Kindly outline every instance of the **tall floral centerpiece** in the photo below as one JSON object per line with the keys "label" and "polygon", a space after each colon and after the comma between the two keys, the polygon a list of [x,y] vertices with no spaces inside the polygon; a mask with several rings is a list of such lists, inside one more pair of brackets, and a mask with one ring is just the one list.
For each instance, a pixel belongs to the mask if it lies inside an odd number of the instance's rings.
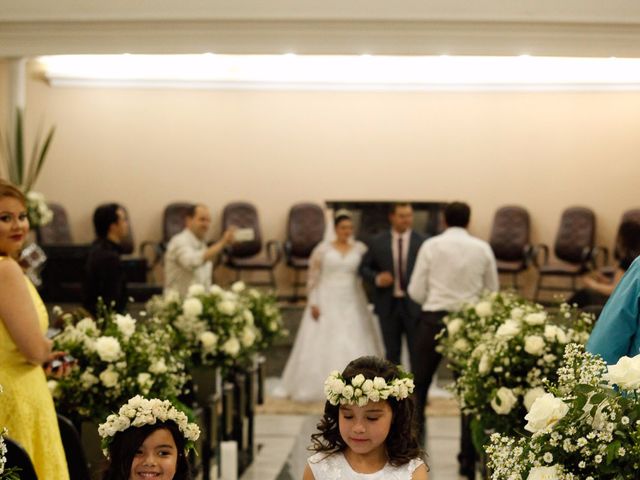
{"label": "tall floral centerpiece", "polygon": [[472,433],[475,447],[480,453],[492,432],[511,433],[524,427],[523,418],[537,398],[545,393],[543,387],[546,381],[555,381],[565,347],[569,343],[586,343],[594,318],[564,303],[552,311],[545,311],[541,305],[535,304],[509,294],[492,294],[485,297],[478,303],[449,316],[441,338],[442,352],[453,359],[453,367],[457,376],[453,389],[463,412],[472,416]]}
{"label": "tall floral centerpiece", "polygon": [[39,133],[36,138],[31,149],[31,153],[27,160],[26,154],[27,148],[24,133],[23,111],[17,108],[13,132],[0,133],[2,168],[1,174],[7,178],[24,192],[27,198],[27,207],[30,224],[32,228],[49,223],[52,219],[53,215],[47,204],[43,195],[33,190],[36,181],[42,169],[54,135],[55,127],[50,128],[43,136]]}
{"label": "tall floral centerpiece", "polygon": [[637,479],[640,465],[640,355],[632,358],[624,357],[615,365],[607,366],[601,358],[585,352],[583,346],[572,344],[567,346],[563,363],[557,374],[557,380],[546,385],[546,392],[534,402],[524,419],[529,436],[494,434],[487,449],[492,480],[526,479],[531,480],[592,480]]}
{"label": "tall floral centerpiece", "polygon": [[58,380],[50,380],[50,387],[59,411],[71,416],[77,421],[85,420],[100,421],[132,397],[138,394],[174,400],[183,394],[187,378],[184,353],[173,348],[175,334],[154,318],[139,321],[128,315],[121,315],[103,309],[97,319],[83,318],[79,320],[72,315],[66,315],[66,327],[54,340],[55,349],[67,352],[77,359],[77,363],[68,375]]}

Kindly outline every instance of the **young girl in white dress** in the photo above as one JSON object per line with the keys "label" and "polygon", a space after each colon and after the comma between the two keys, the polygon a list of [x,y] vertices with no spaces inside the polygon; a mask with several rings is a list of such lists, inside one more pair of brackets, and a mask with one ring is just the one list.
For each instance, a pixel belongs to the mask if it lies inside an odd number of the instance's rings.
{"label": "young girl in white dress", "polygon": [[365,355],[383,355],[382,341],[377,321],[369,309],[358,271],[359,266],[367,247],[361,242],[353,240],[354,228],[350,212],[341,209],[335,214],[334,224],[336,240],[323,242],[316,247],[311,255],[308,276],[308,302],[290,355],[283,373],[280,385],[273,394],[282,397],[287,396],[297,401],[321,401],[325,399],[321,386],[327,372],[341,368],[352,359]]}
{"label": "young girl in white dress", "polygon": [[325,382],[326,404],[323,418],[318,425],[319,433],[312,435],[314,455],[310,456],[302,480],[428,480],[428,472],[415,433],[413,392],[414,386],[411,376],[384,359],[370,356],[359,358],[349,363],[342,374],[334,370]]}

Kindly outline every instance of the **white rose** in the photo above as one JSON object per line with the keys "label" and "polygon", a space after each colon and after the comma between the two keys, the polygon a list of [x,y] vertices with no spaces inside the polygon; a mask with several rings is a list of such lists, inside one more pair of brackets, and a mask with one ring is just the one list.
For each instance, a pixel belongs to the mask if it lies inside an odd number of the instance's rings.
{"label": "white rose", "polygon": [[88,389],[99,382],[99,379],[89,371],[84,371],[80,376],[80,380],[84,389]]}
{"label": "white rose", "polygon": [[110,388],[114,387],[117,385],[119,377],[118,373],[109,369],[102,371],[99,376],[100,380],[105,387]]}
{"label": "white rose", "polygon": [[380,393],[378,390],[372,389],[367,395],[370,401],[375,402],[381,401],[380,400],[381,398]]}
{"label": "white rose", "polygon": [[241,338],[242,345],[247,348],[252,346],[254,343],[256,338],[256,334],[254,328],[250,326],[246,326],[243,330]]}
{"label": "white rose", "polygon": [[243,312],[243,316],[245,320],[249,325],[253,325],[254,323],[254,318],[253,314],[250,310],[246,309]]}
{"label": "white rose", "polygon": [[479,374],[481,375],[485,375],[489,373],[491,369],[491,361],[490,357],[487,353],[483,353],[479,362],[478,369]]}
{"label": "white rose", "polygon": [[220,312],[226,315],[232,315],[235,313],[236,305],[234,301],[228,300],[224,300],[218,303],[218,308]]}
{"label": "white rose", "polygon": [[203,308],[202,302],[197,298],[188,298],[184,301],[182,306],[183,310],[185,316],[191,317],[195,317],[199,316],[202,312]]}
{"label": "white rose", "polygon": [[339,379],[335,379],[331,385],[331,389],[335,394],[339,394],[338,395],[342,393],[346,385],[345,382]]}
{"label": "white rose", "polygon": [[533,467],[530,471],[527,477],[527,480],[559,480],[560,478],[557,467],[553,466],[547,467],[542,466],[538,467]]}
{"label": "white rose", "polygon": [[447,323],[446,327],[449,336],[453,336],[455,335],[460,331],[464,324],[463,320],[459,318],[454,318],[454,319]]}
{"label": "white rose", "polygon": [[231,286],[231,290],[235,293],[239,293],[245,290],[246,286],[244,282],[240,281],[235,281]]}
{"label": "white rose", "polygon": [[373,382],[373,386],[376,390],[380,390],[386,387],[386,382],[384,378],[380,377],[374,377]]}
{"label": "white rose", "polygon": [[53,398],[58,398],[60,394],[60,392],[58,388],[58,382],[55,380],[51,379],[47,381],[47,385],[50,393]]}
{"label": "white rose", "polygon": [[86,317],[88,318],[84,318],[77,323],[76,326],[77,329],[85,333],[90,330],[96,330],[97,328],[96,324],[93,319]]}
{"label": "white rose", "polygon": [[518,335],[521,330],[521,326],[518,320],[508,319],[502,324],[498,328],[495,335],[499,338],[505,339],[509,339],[514,337]]}
{"label": "white rose", "polygon": [[513,408],[517,402],[517,397],[513,394],[512,390],[505,387],[500,387],[496,393],[495,397],[491,401],[491,405],[494,411],[500,415],[505,415],[509,413]]}
{"label": "white rose", "polygon": [[621,388],[625,390],[634,390],[640,387],[640,355],[631,358],[627,356],[621,357],[615,365],[608,365],[608,374],[605,374],[605,379],[609,381],[609,383],[618,385]]}
{"label": "white rose", "polygon": [[146,386],[150,383],[153,383],[150,373],[144,372],[143,373],[139,373],[137,377],[137,383],[141,386]]}
{"label": "white rose", "polygon": [[342,392],[342,396],[347,399],[349,399],[353,397],[354,393],[354,388],[350,385],[346,385],[348,386],[345,386]]}
{"label": "white rose", "polygon": [[165,373],[168,369],[167,367],[164,359],[159,359],[159,360],[155,362],[149,367],[149,371],[152,373],[156,374],[160,374]]}
{"label": "white rose", "polygon": [[210,287],[209,291],[211,294],[218,295],[222,293],[223,291],[223,289],[219,286],[215,284]]}
{"label": "white rose", "polygon": [[461,352],[465,352],[469,350],[470,348],[470,344],[463,338],[461,338],[455,341],[453,345],[454,350],[460,351]]}
{"label": "white rose", "polygon": [[536,335],[525,336],[525,341],[524,348],[525,352],[530,353],[528,354],[540,356],[544,352],[545,344],[543,337]]}
{"label": "white rose", "polygon": [[525,430],[534,433],[543,430],[550,429],[561,419],[567,414],[569,408],[561,399],[557,398],[551,393],[546,393],[534,401],[528,413],[525,418],[528,422],[525,426]]}
{"label": "white rose", "polygon": [[523,315],[524,315],[524,311],[521,307],[516,307],[512,309],[510,313],[510,317],[513,319],[518,320],[522,319]]}
{"label": "white rose", "polygon": [[364,381],[361,387],[363,393],[368,394],[373,388],[373,381],[370,379],[368,379]]}
{"label": "white rose", "polygon": [[482,301],[477,304],[476,303],[475,310],[476,314],[480,317],[487,317],[491,315],[492,313],[492,306],[490,302],[486,301]]}
{"label": "white rose", "polygon": [[531,409],[531,407],[536,399],[544,395],[547,392],[541,387],[534,387],[536,388],[529,389],[524,396],[523,402],[528,413]]}
{"label": "white rose", "polygon": [[117,313],[116,318],[116,322],[118,329],[127,340],[135,333],[136,327],[136,321],[128,314],[124,316]]}
{"label": "white rose", "polygon": [[241,347],[240,343],[237,338],[231,336],[222,346],[222,350],[229,355],[233,357],[237,356],[240,351]]}
{"label": "white rose", "polygon": [[214,348],[218,340],[217,335],[210,331],[205,331],[200,334],[198,338],[202,345],[204,349],[208,350]]}
{"label": "white rose", "polygon": [[199,284],[193,284],[189,286],[187,293],[187,297],[192,297],[204,294],[205,292],[205,288],[203,285]]}
{"label": "white rose", "polygon": [[268,325],[270,331],[273,332],[277,331],[279,329],[279,325],[277,321],[273,320]]}
{"label": "white rose", "polygon": [[364,375],[360,374],[358,374],[351,380],[351,384],[355,387],[359,387],[364,383],[365,379]]}
{"label": "white rose", "polygon": [[111,362],[116,361],[120,357],[121,353],[121,347],[119,342],[116,338],[109,336],[102,336],[97,339],[94,347],[101,360],[107,362]]}
{"label": "white rose", "polygon": [[524,319],[525,322],[530,325],[541,325],[545,323],[547,316],[546,312],[533,312],[535,313],[530,313],[525,316]]}

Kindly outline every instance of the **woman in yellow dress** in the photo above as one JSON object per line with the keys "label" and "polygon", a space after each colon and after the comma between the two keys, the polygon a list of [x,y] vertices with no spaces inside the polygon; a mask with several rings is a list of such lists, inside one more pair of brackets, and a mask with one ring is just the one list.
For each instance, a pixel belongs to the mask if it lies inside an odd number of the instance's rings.
{"label": "woman in yellow dress", "polygon": [[26,210],[26,199],[20,191],[8,182],[0,179],[0,383],[5,391],[0,397],[0,426],[7,426],[8,436],[22,445],[32,460],[39,480],[68,480],[69,476],[52,397],[48,389],[46,376],[42,365],[58,355],[52,351],[52,342],[44,336],[48,325],[47,311],[35,288],[24,274],[16,259],[25,241],[29,226]]}

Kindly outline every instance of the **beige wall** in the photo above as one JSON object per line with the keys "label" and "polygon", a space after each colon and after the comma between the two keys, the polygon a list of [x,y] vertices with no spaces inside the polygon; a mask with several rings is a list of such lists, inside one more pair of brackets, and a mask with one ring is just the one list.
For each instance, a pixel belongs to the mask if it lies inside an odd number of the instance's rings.
{"label": "beige wall", "polygon": [[610,246],[623,209],[640,206],[637,187],[640,176],[640,92],[466,93],[383,93],[148,90],[50,87],[41,80],[30,79],[27,94],[27,120],[32,132],[39,120],[58,126],[51,155],[36,188],[68,208],[76,241],[88,241],[92,237],[90,217],[96,204],[113,199],[125,204],[130,211],[137,241],[159,238],[161,211],[168,202],[185,199],[203,201],[211,206],[217,233],[221,209],[227,202],[245,198],[259,207],[266,238],[283,238],[287,211],[293,203],[305,200],[320,202],[328,198],[363,199],[465,200],[473,206],[472,232],[487,239],[494,209],[507,203],[524,205],[531,213],[534,241],[552,242],[561,210],[570,205],[586,205],[596,210],[599,242]]}

